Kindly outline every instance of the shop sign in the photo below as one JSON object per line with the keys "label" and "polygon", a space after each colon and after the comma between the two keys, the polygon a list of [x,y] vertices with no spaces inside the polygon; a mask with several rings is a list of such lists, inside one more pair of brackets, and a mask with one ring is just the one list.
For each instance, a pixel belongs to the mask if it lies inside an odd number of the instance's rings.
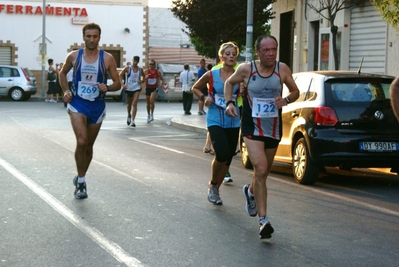
{"label": "shop sign", "polygon": [[[12,14],[33,15],[43,15],[43,10],[41,6],[34,6],[28,5],[24,6],[22,5],[0,4],[0,14],[4,13],[14,15]],[[89,16],[85,8],[75,7],[62,7],[50,6],[46,6],[45,11],[46,16],[64,16],[85,17]]]}

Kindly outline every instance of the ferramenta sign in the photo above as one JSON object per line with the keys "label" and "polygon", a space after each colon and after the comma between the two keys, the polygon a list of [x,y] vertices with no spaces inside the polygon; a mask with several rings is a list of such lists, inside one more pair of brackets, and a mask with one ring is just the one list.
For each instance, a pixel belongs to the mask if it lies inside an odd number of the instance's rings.
{"label": "ferramenta sign", "polygon": [[[0,4],[0,15],[6,13],[4,14],[8,14],[37,15],[43,15],[43,9],[41,6],[37,6],[25,5],[27,6],[19,5],[10,5]],[[85,8],[75,7],[62,7],[46,6],[45,10],[45,14],[51,16],[51,15],[56,16],[66,16],[85,17],[89,16]]]}

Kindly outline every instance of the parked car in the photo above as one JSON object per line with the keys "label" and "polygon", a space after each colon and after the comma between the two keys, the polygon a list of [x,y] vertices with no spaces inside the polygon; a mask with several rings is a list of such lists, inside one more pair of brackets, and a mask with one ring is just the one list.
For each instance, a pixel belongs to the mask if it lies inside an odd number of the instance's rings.
{"label": "parked car", "polygon": [[[353,168],[391,168],[391,172],[399,173],[399,124],[393,113],[390,103],[389,88],[394,77],[385,75],[344,71],[316,71],[292,74],[300,91],[298,100],[282,108],[282,121],[283,135],[274,160],[280,162],[290,163],[295,180],[301,184],[313,184],[317,180],[320,170],[327,166],[340,168],[346,170]],[[252,167],[246,150],[245,143],[242,143],[242,164],[248,168]],[[288,89],[283,87],[283,96],[288,95]]]}
{"label": "parked car", "polygon": [[16,101],[25,101],[29,99],[33,95],[37,93],[37,82],[36,78],[31,71],[27,68],[16,66],[0,65],[0,96],[6,96],[10,97]]}
{"label": "parked car", "polygon": [[[159,63],[157,66],[162,75],[164,79],[164,83],[162,87],[158,89],[157,101],[182,101],[183,97],[182,90],[182,84],[180,81],[180,74],[184,69],[184,63],[174,63],[167,64],[163,63]],[[197,78],[197,73],[198,69],[195,65],[191,64],[190,69],[194,74],[196,80]],[[194,94],[193,100],[197,100],[197,98]]]}
{"label": "parked car", "polygon": [[[116,101],[121,101],[123,98],[123,92],[122,88],[116,91],[110,91],[106,93],[106,97],[111,97]],[[112,79],[108,79],[107,81],[107,85],[111,85],[113,83]],[[120,73],[121,70],[123,70],[123,68],[117,68],[118,73]],[[110,77],[109,73],[108,76],[109,77]]]}

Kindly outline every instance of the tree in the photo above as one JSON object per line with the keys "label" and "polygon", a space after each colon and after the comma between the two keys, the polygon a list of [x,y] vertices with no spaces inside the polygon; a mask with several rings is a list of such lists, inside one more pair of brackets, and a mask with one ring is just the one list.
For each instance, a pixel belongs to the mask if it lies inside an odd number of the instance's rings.
{"label": "tree", "polygon": [[380,12],[383,16],[383,19],[386,21],[393,27],[398,31],[399,31],[399,1],[397,0],[387,0],[383,1],[379,0],[371,0],[371,2]]}
{"label": "tree", "polygon": [[338,12],[346,8],[349,8],[353,6],[358,5],[365,2],[365,0],[302,0],[303,3],[308,7],[313,10],[317,13],[322,17],[330,22],[330,28],[332,35],[332,45],[334,61],[335,70],[339,70],[339,64],[337,46],[336,42],[338,29],[338,26],[335,25],[335,19]]}
{"label": "tree", "polygon": [[[246,40],[247,18],[247,0],[173,0],[171,10],[175,17],[187,25],[182,31],[187,34],[194,45],[197,52],[201,55],[218,60],[217,52],[221,43],[228,41],[235,41],[239,47],[245,47]],[[253,35],[256,36],[266,33],[266,24],[272,17],[271,4],[275,0],[254,0],[253,21]]]}

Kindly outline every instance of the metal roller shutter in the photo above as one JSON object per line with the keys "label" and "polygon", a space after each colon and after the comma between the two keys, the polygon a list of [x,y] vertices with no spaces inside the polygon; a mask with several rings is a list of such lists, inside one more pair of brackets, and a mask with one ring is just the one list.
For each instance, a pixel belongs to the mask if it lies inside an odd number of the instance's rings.
{"label": "metal roller shutter", "polygon": [[7,65],[11,65],[11,47],[0,47],[0,64]]}
{"label": "metal roller shutter", "polygon": [[353,9],[351,15],[351,24],[350,28],[351,32],[350,39],[350,51],[349,66],[350,70],[358,70],[362,58],[364,58],[362,68],[362,72],[372,72],[385,73],[386,66],[385,62],[386,58],[386,43],[387,27],[380,14],[375,8],[374,6],[366,5],[366,6]]}

